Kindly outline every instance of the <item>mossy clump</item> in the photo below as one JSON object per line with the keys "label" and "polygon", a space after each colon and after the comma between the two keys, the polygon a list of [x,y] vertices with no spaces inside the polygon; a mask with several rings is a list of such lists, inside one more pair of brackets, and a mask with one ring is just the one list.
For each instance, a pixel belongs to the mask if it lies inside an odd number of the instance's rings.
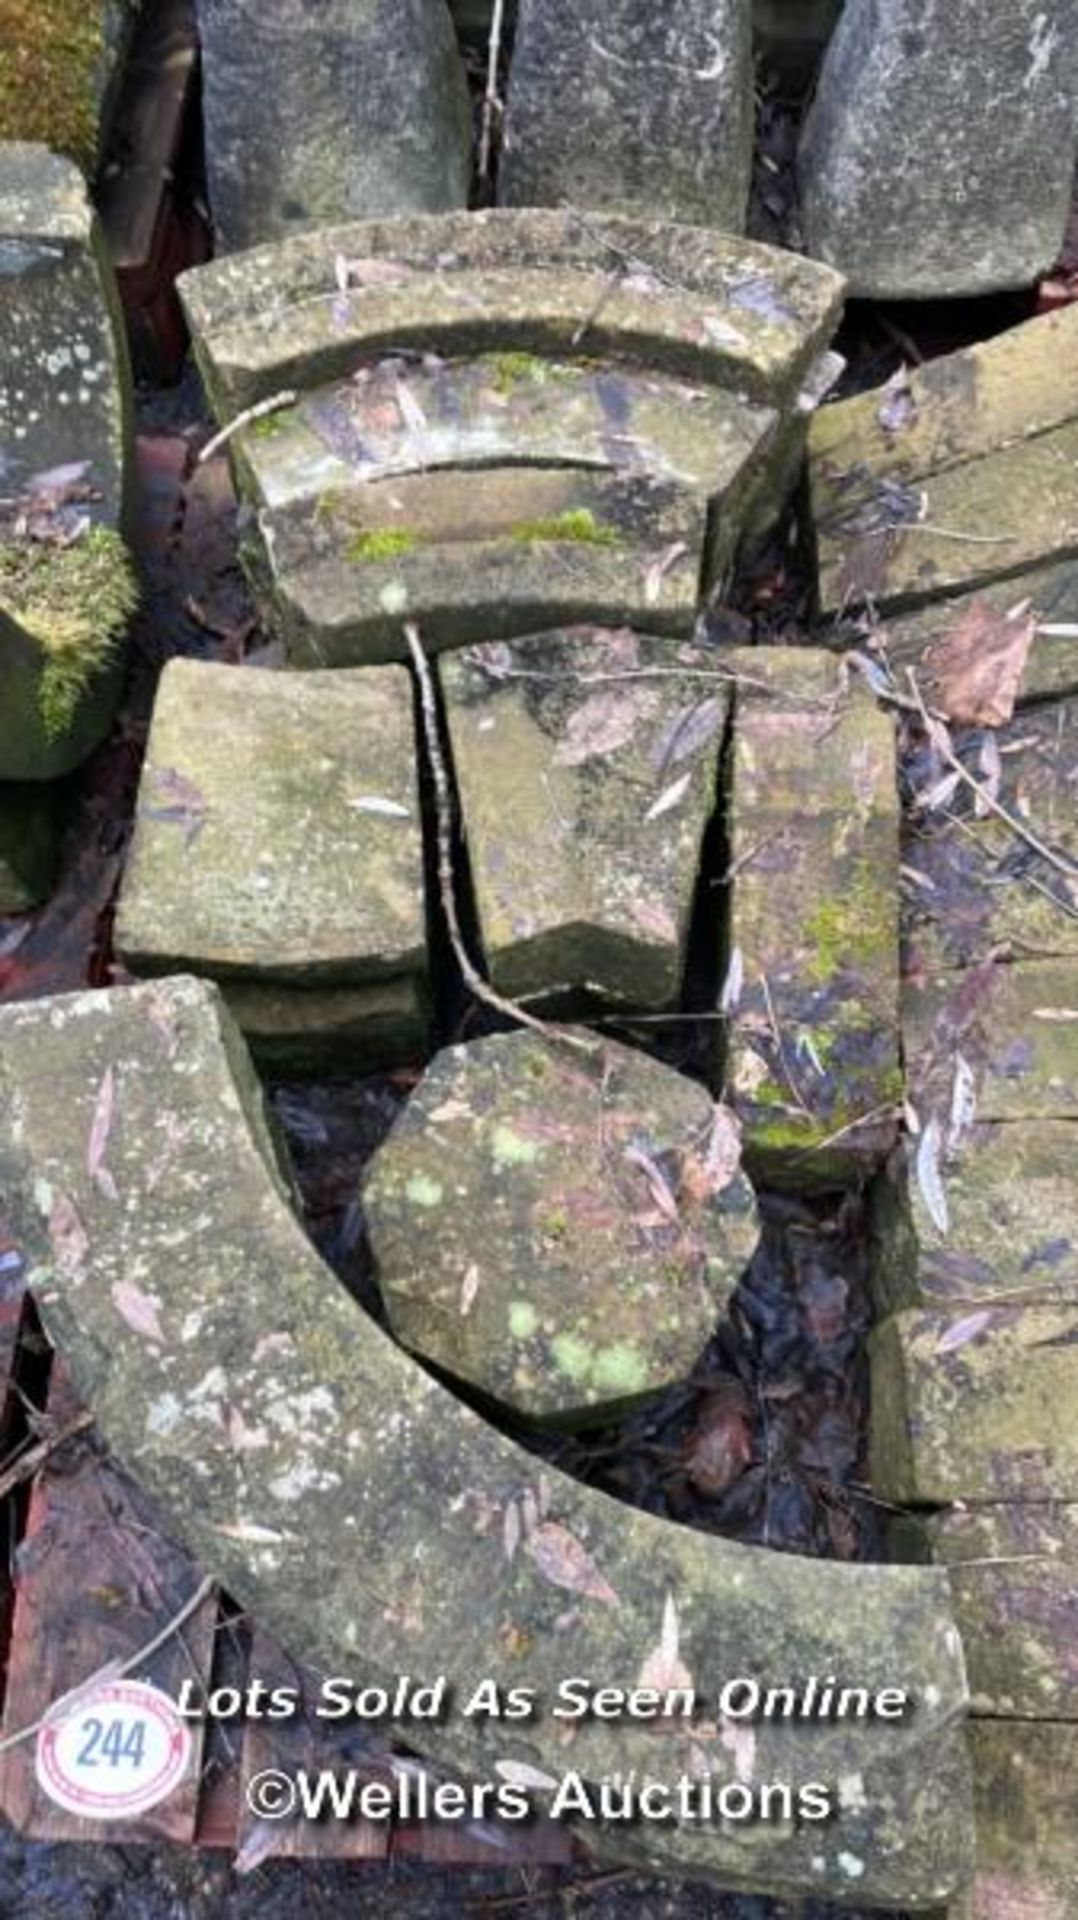
{"label": "mossy clump", "polygon": [[106,52],[104,0],[0,0],[0,140],[38,141],[76,161],[89,174],[97,166],[101,90],[99,78]]}
{"label": "mossy clump", "polygon": [[894,935],[889,919],[881,917],[880,878],[870,861],[858,861],[844,895],[820,902],[806,924],[805,931],[814,951],[805,964],[809,977],[819,983],[828,982],[841,968],[850,968],[870,974]]}
{"label": "mossy clump", "polygon": [[0,540],[0,608],[41,648],[43,657],[38,698],[43,731],[48,742],[58,740],[69,730],[81,695],[112,658],[138,602],[138,586],[126,547],[119,533],[99,526],[68,547],[22,540]]}
{"label": "mossy clump", "polygon": [[491,383],[495,391],[502,397],[506,397],[522,382],[528,381],[538,384],[544,384],[549,376],[550,369],[548,363],[539,357],[523,352],[505,351],[492,355],[490,361]]}
{"label": "mossy clump", "polygon": [[346,548],[346,559],[353,564],[374,564],[393,560],[411,552],[417,544],[416,535],[402,529],[380,528],[359,532],[349,542]]}
{"label": "mossy clump", "polygon": [[619,544],[620,537],[617,530],[598,521],[590,508],[568,510],[558,515],[514,524],[510,530],[510,537],[521,545],[536,542],[570,542],[598,546],[610,547]]}

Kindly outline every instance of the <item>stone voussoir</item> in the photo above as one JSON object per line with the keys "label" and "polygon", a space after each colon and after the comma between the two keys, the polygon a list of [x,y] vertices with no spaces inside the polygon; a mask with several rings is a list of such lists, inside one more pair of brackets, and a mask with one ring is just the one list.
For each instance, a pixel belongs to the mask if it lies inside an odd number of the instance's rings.
{"label": "stone voussoir", "polygon": [[423,863],[411,685],[403,669],[304,676],[180,660],[167,665],[159,686],[140,791],[134,840],[119,899],[116,948],[133,973],[161,974],[180,966],[226,982],[261,1054],[296,1059],[340,1041],[344,1053],[371,1045],[380,1026],[388,1059],[414,1052],[426,964]]}
{"label": "stone voussoir", "polygon": [[733,650],[722,655],[739,684],[731,760],[729,815],[731,890],[728,964],[722,1004],[729,1016],[725,1081],[744,1128],[747,1165],[762,1177],[811,1184],[858,1177],[888,1150],[900,1105],[898,931],[898,795],[893,724],[859,687],[845,687],[835,657],[817,649]]}
{"label": "stone voussoir", "polygon": [[833,271],[785,252],[702,228],[571,211],[508,210],[356,223],[303,235],[189,271],[178,283],[213,406],[224,420],[283,390],[304,391],[353,374],[357,365],[403,349],[452,357],[507,350],[557,358],[626,360],[702,384],[731,388],[771,406],[792,399],[838,323],[845,283]]}
{"label": "stone voussoir", "polygon": [[[689,1374],[754,1251],[758,1236],[754,1196],[741,1171],[737,1122],[698,1085],[644,1054],[610,1041],[595,1045],[593,1059],[563,1042],[523,1030],[448,1049],[437,1057],[371,1163],[362,1197],[381,1290],[393,1332],[422,1358],[528,1419],[582,1424],[610,1418]],[[584,1029],[564,1029],[582,1044]]]}
{"label": "stone voussoir", "polygon": [[675,1006],[682,986],[704,835],[716,803],[719,761],[730,705],[731,683],[708,650],[634,634],[582,628],[448,654],[439,663],[480,937],[492,981],[502,992],[520,1000],[584,996],[600,1005],[655,1011]]}
{"label": "stone voussoir", "polygon": [[[544,1468],[438,1386],[385,1337],[319,1259],[291,1210],[242,1040],[210,984],[177,979],[0,1011],[0,1172],[11,1227],[50,1330],[109,1443],[155,1502],[163,1523],[298,1661],[372,1685],[408,1672],[433,1677],[451,1661],[458,1700],[483,1683],[534,1685],[546,1701],[569,1671],[628,1686],[676,1638],[678,1660],[707,1694],[736,1672],[775,1686],[835,1672],[868,1689],[902,1686],[917,1704],[907,1721],[761,1719],[748,1782],[743,1744],[706,1743],[712,1783],[830,1782],[836,1810],[832,1822],[702,1819],[587,1827],[589,1840],[616,1862],[709,1876],[723,1886],[796,1899],[804,1892],[896,1908],[938,1905],[963,1885],[971,1866],[970,1783],[963,1721],[967,1687],[944,1574],[939,1569],[816,1562],[745,1547],[655,1519]],[[560,1781],[571,1768],[589,1782],[617,1773],[673,1783],[699,1768],[700,1728],[679,1722],[665,1739],[634,1719],[583,1721],[567,1760],[562,1724],[544,1712],[518,1727],[457,1712],[445,1723],[409,1724],[408,1742],[459,1775],[493,1780],[497,1762],[519,1761]],[[516,1505],[519,1541],[510,1557],[507,1510]]]}

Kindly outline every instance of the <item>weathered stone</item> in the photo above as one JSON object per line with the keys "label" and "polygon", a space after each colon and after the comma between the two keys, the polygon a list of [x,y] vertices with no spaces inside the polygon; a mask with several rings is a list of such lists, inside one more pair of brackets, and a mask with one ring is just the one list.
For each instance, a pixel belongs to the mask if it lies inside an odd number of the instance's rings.
{"label": "weathered stone", "polygon": [[254,580],[271,605],[290,663],[301,666],[351,666],[408,658],[403,622],[416,621],[430,650],[576,624],[637,625],[661,634],[688,635],[695,621],[708,515],[704,498],[672,482],[564,468],[489,468],[464,478],[451,470],[422,473],[329,495],[261,517],[261,548],[249,555]]}
{"label": "weathered stone", "polygon": [[967,296],[1031,284],[1055,259],[1066,226],[1075,157],[1074,91],[1078,17],[1071,0],[1015,0],[988,7],[977,0],[846,0],[821,71],[801,147],[802,212],[810,252],[842,268],[856,294],[882,298]]}
{"label": "weathered stone", "polygon": [[1078,1499],[1078,1426],[1066,1416],[1078,1393],[1078,1313],[1073,1306],[1003,1305],[976,1309],[910,1309],[890,1317],[869,1337],[872,1366],[870,1481],[878,1496],[901,1504],[942,1505],[954,1502],[1072,1502]]}
{"label": "weathered stone", "polygon": [[847,365],[841,354],[828,349],[812,364],[792,406],[782,416],[761,460],[753,465],[748,503],[743,512],[742,540],[748,548],[772,536],[801,480],[805,466],[810,420]]}
{"label": "weathered stone", "polygon": [[424,890],[411,689],[405,672],[301,676],[178,660],[168,663],[160,682],[140,791],[135,837],[117,911],[116,949],[133,972],[162,973],[179,966],[213,976],[304,988],[357,986],[425,971]]}
{"label": "weathered stone", "polygon": [[856,1176],[892,1141],[902,1088],[898,1043],[898,802],[893,725],[858,688],[844,689],[838,664],[826,652],[796,649],[739,650],[722,656],[740,677],[732,759],[729,827],[731,887],[730,950],[723,1004],[730,1013],[725,1082],[744,1126],[747,1164],[764,1178],[813,1183]]}
{"label": "weathered stone", "polygon": [[380,1287],[394,1333],[420,1357],[529,1419],[580,1423],[614,1416],[691,1372],[755,1249],[758,1233],[753,1192],[740,1170],[737,1123],[696,1084],[648,1056],[611,1041],[596,1046],[594,1059],[524,1030],[445,1050],[434,1062],[373,1161],[362,1193]]}
{"label": "weathered stone", "polygon": [[[299,1662],[370,1685],[450,1671],[457,1708],[446,1718],[402,1725],[407,1744],[465,1777],[493,1780],[506,1760],[594,1782],[615,1774],[663,1784],[709,1774],[713,1788],[739,1781],[740,1816],[588,1824],[587,1841],[612,1860],[711,1877],[725,1886],[798,1899],[804,1891],[898,1908],[948,1899],[970,1872],[971,1833],[963,1666],[943,1572],[936,1569],[827,1563],[747,1548],[628,1508],[536,1462],[444,1391],[385,1337],[323,1265],[289,1208],[243,1046],[211,987],[176,981],[0,1011],[0,1185],[45,1318],[106,1438],[156,1502],[163,1522]],[[746,1673],[771,1686],[834,1673],[853,1686],[906,1688],[916,1706],[907,1721],[762,1718],[726,1741],[707,1736],[722,1681]],[[591,1718],[577,1723],[571,1750],[549,1708],[569,1672],[628,1686],[664,1647],[706,1695],[697,1725],[675,1719],[659,1740],[653,1722]],[[743,1817],[764,1784],[827,1782],[836,1812],[830,1822]],[[537,1717],[512,1724],[462,1711],[479,1683],[537,1687]]]}
{"label": "weathered stone", "polygon": [[678,7],[657,7],[652,0],[520,0],[510,76],[498,195],[506,205],[573,205],[664,218],[737,231],[744,229],[751,175],[754,115],[751,0],[680,0]]}
{"label": "weathered stone", "polygon": [[463,67],[444,0],[323,0],[314,14],[304,0],[259,0],[257,7],[231,0],[197,0],[202,56],[208,183],[219,251],[251,247],[301,229],[358,217],[453,209],[465,206],[469,188],[471,119]]}
{"label": "weathered stone", "polygon": [[1023,1720],[1078,1721],[1078,1507],[1063,1505],[1002,1505],[896,1520],[889,1532],[892,1554],[901,1560],[931,1560],[948,1568],[970,1680],[974,1713]]}
{"label": "weathered stone", "polygon": [[226,1002],[242,1031],[259,1071],[284,1076],[330,1078],[367,1074],[423,1059],[428,1047],[429,1009],[422,981],[413,975],[353,988],[313,990],[229,980],[222,987]]}
{"label": "weathered stone", "polygon": [[1078,1847],[1075,1840],[1074,1782],[1078,1759],[1078,1725],[1014,1725],[1006,1722],[978,1721],[971,1727],[977,1842],[977,1866],[971,1891],[946,1909],[946,1920],[1078,1920]]}
{"label": "weathered stone", "polygon": [[567,211],[531,210],[364,222],[302,235],[188,272],[178,282],[211,400],[222,419],[282,390],[306,391],[353,374],[358,361],[405,351],[451,357],[505,350],[564,359],[622,359],[701,384],[732,388],[772,406],[791,400],[839,321],[844,287],[840,275],[793,254],[700,228]]}
{"label": "weathered stone", "polygon": [[458,362],[413,364],[392,357],[362,368],[344,382],[301,395],[296,405],[261,418],[240,432],[233,443],[243,492],[260,506],[276,509],[353,486],[431,470],[569,466],[664,479],[727,503],[747,465],[766,447],[778,424],[775,411],[720,389],[678,381],[618,364],[547,359],[525,353],[501,352]]}
{"label": "weathered stone", "polygon": [[1016,958],[1078,955],[1078,813],[1075,808],[1075,782],[1078,777],[1078,699],[1024,711],[996,733],[1001,767],[998,801],[1055,854],[1058,864],[1052,864],[1016,830],[994,815],[976,818],[973,796],[960,788],[937,813],[923,813],[905,826],[904,867],[908,881],[903,920],[904,970],[915,977],[983,964],[992,953],[1009,952]]}
{"label": "weathered stone", "polygon": [[[874,1187],[874,1291],[881,1311],[919,1304],[989,1307],[998,1302],[1063,1301],[1078,1304],[1078,1207],[1074,1198],[1074,1120],[1031,1120],[1024,1124],[975,1125],[965,1128],[955,1144],[949,1144],[947,1114],[937,1118],[939,1152],[918,1142],[911,1143],[909,1168],[901,1156]],[[946,1225],[936,1197],[932,1212],[915,1171],[919,1146],[928,1156],[943,1188]],[[932,1124],[927,1110],[918,1109],[925,1127]]]}
{"label": "weathered stone", "polygon": [[0,42],[5,54],[0,76],[0,141],[34,141],[70,158],[87,174],[92,174],[102,156],[121,61],[128,44],[140,0],[0,0]]}
{"label": "weathered stone", "polygon": [[704,833],[716,803],[718,765],[732,690],[710,652],[631,634],[579,629],[475,649],[442,659],[440,668],[480,935],[494,985],[515,998],[588,990],[601,1001],[646,1011],[673,1006],[681,989]]}
{"label": "weathered stone", "polygon": [[903,988],[902,1020],[909,1095],[922,1121],[934,1116],[946,1132],[956,1109],[955,1077],[958,1072],[964,1084],[958,1108],[968,1102],[978,1122],[1078,1121],[1078,959],[992,963],[965,972],[907,979]]}
{"label": "weathered stone", "polygon": [[49,895],[55,873],[60,829],[58,809],[54,793],[48,787],[0,783],[0,914],[18,914],[33,909]]}
{"label": "weathered stone", "polygon": [[0,416],[0,477],[5,503],[0,509],[0,780],[53,779],[76,765],[108,731],[122,683],[122,638],[136,591],[119,530],[123,526],[130,437],[128,361],[114,286],[79,169],[35,144],[0,145]]}
{"label": "weathered stone", "polygon": [[[929,706],[934,703],[937,683],[932,658],[933,651],[969,614],[975,603],[1002,616],[1025,604],[1035,620],[1035,632],[1019,690],[1018,705],[1078,694],[1078,561],[1077,557],[1045,563],[1029,572],[980,586],[972,593],[942,600],[910,613],[889,618],[882,636],[886,657],[899,687],[905,684],[906,669],[913,668]],[[843,645],[849,636],[837,635]]]}

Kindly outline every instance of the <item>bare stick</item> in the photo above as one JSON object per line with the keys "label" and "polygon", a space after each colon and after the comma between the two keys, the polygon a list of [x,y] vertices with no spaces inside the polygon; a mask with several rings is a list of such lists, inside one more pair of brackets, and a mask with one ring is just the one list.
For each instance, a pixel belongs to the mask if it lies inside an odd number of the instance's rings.
{"label": "bare stick", "polygon": [[202,449],[195,464],[202,465],[231,440],[234,435],[249,424],[296,403],[298,396],[294,390],[283,390],[266,399],[254,404],[243,411],[221,429]]}
{"label": "bare stick", "polygon": [[93,1425],[94,1415],[85,1409],[28,1448],[0,1473],[0,1499],[4,1498],[18,1486],[35,1474],[41,1466],[69,1440]]}
{"label": "bare stick", "polygon": [[500,995],[478,972],[467,950],[458,914],[452,851],[453,807],[450,783],[439,739],[437,705],[432,674],[416,624],[407,622],[404,629],[419,685],[426,757],[435,789],[439,896],[453,950],[466,983],[475,997],[502,1015],[530,1029],[593,1056],[602,1049],[600,1043],[542,1021],[515,1002]]}
{"label": "bare stick", "polygon": [[70,1692],[54,1702],[39,1719],[0,1741],[0,1755],[33,1737],[56,1717],[58,1708],[62,1706],[67,1714],[74,1711],[83,1699],[98,1686],[123,1677],[150,1659],[195,1613],[213,1589],[214,1581],[207,1575],[190,1597],[154,1637],[125,1660],[108,1662]]}
{"label": "bare stick", "polygon": [[1069,879],[1078,881],[1078,865],[1066,856],[1058,853],[1044,842],[1020,819],[1013,814],[993,796],[987,786],[970,773],[954,750],[946,726],[931,717],[924,699],[913,668],[906,671],[926,731],[946,762],[982,803],[1043,859]]}
{"label": "bare stick", "polygon": [[479,178],[485,182],[489,177],[494,127],[503,109],[498,89],[498,73],[504,17],[505,0],[495,0],[488,44],[488,59],[486,89],[483,101],[478,161]]}

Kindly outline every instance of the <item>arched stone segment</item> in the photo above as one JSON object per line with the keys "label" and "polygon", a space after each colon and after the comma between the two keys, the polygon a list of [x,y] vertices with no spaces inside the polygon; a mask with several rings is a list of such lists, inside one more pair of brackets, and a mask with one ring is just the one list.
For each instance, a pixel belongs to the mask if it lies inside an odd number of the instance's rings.
{"label": "arched stone segment", "polygon": [[651,0],[520,0],[511,62],[498,196],[508,206],[573,205],[743,231],[751,177],[754,116],[752,0],[680,0],[677,6],[656,7]]}
{"label": "arched stone segment", "polygon": [[480,937],[492,981],[513,998],[656,1011],[676,1006],[682,986],[705,832],[717,801],[718,768],[731,702],[731,685],[710,651],[632,633],[579,628],[446,655],[439,665]]}
{"label": "arched stone segment", "polygon": [[740,1168],[740,1138],[732,1114],[714,1105],[702,1087],[646,1055],[608,1040],[589,1059],[556,1040],[521,1030],[439,1053],[376,1155],[364,1181],[363,1202],[380,1286],[392,1327],[406,1347],[476,1390],[529,1419],[581,1424],[610,1419],[691,1373],[759,1240],[754,1195]]}
{"label": "arched stone segment", "polygon": [[471,171],[471,115],[464,71],[445,0],[324,0],[313,10],[304,0],[197,0],[202,57],[208,183],[218,247],[222,252],[246,248],[322,223],[385,213],[434,212],[466,205]]}
{"label": "arched stone segment", "polygon": [[69,772],[93,750],[110,727],[123,682],[123,636],[138,593],[124,541],[130,449],[130,371],[115,284],[82,177],[75,165],[33,143],[0,144],[0,435],[5,503],[0,509],[0,781],[49,781]]}
{"label": "arched stone segment", "polygon": [[859,684],[849,685],[833,656],[820,649],[734,649],[721,655],[739,681],[730,768],[729,823],[731,905],[722,1010],[729,1014],[724,1081],[744,1127],[747,1165],[754,1175],[800,1186],[858,1179],[884,1156],[894,1139],[903,1090],[899,1048],[899,813],[894,726]]}
{"label": "arched stone segment", "polygon": [[844,283],[838,274],[796,255],[702,228],[558,210],[508,211],[368,222],[323,229],[191,270],[178,282],[212,403],[223,420],[283,389],[306,391],[352,374],[360,363],[405,349],[454,357],[505,350],[553,357],[625,360],[692,381],[729,388],[773,406],[792,398],[839,321]]}
{"label": "arched stone segment", "polygon": [[[587,1839],[615,1859],[710,1875],[728,1887],[798,1898],[806,1888],[859,1905],[925,1908],[955,1892],[970,1870],[971,1829],[963,1664],[943,1574],[933,1569],[830,1564],[745,1548],[635,1512],[538,1465],[431,1381],[365,1317],[323,1265],[292,1215],[243,1043],[212,986],[176,979],[0,1011],[0,1161],[5,1199],[47,1321],[108,1441],[158,1504],[163,1521],[299,1660],[362,1683],[449,1672],[456,1708],[446,1722],[407,1724],[408,1744],[462,1774],[495,1780],[497,1762],[522,1761],[560,1780],[571,1768],[593,1783],[615,1772],[668,1782],[706,1769],[716,1783],[831,1782],[838,1812],[828,1823],[705,1820],[587,1828]],[[744,1675],[797,1686],[832,1673],[848,1686],[905,1688],[917,1704],[907,1719],[715,1722],[714,1700],[725,1678]],[[660,1654],[682,1664],[710,1701],[697,1725],[595,1719],[578,1724],[571,1748],[550,1709],[570,1673],[631,1687]],[[540,1689],[543,1710],[513,1726],[462,1712],[476,1686],[488,1679]]]}
{"label": "arched stone segment", "polygon": [[1053,263],[1063,239],[1071,193],[1076,146],[1074,104],[1078,56],[1078,10],[1071,0],[1011,0],[991,5],[972,0],[846,0],[823,63],[802,140],[800,163],[802,210],[809,251],[845,271],[856,294],[879,299],[941,298],[1029,286]]}
{"label": "arched stone segment", "polygon": [[261,1058],[279,1065],[314,1065],[336,1050],[342,1065],[408,1058],[422,1034],[426,953],[423,859],[411,685],[403,669],[305,677],[180,660],[168,664],[160,682],[139,794],[135,833],[117,910],[116,949],[133,973],[158,974],[182,967],[224,982]]}

